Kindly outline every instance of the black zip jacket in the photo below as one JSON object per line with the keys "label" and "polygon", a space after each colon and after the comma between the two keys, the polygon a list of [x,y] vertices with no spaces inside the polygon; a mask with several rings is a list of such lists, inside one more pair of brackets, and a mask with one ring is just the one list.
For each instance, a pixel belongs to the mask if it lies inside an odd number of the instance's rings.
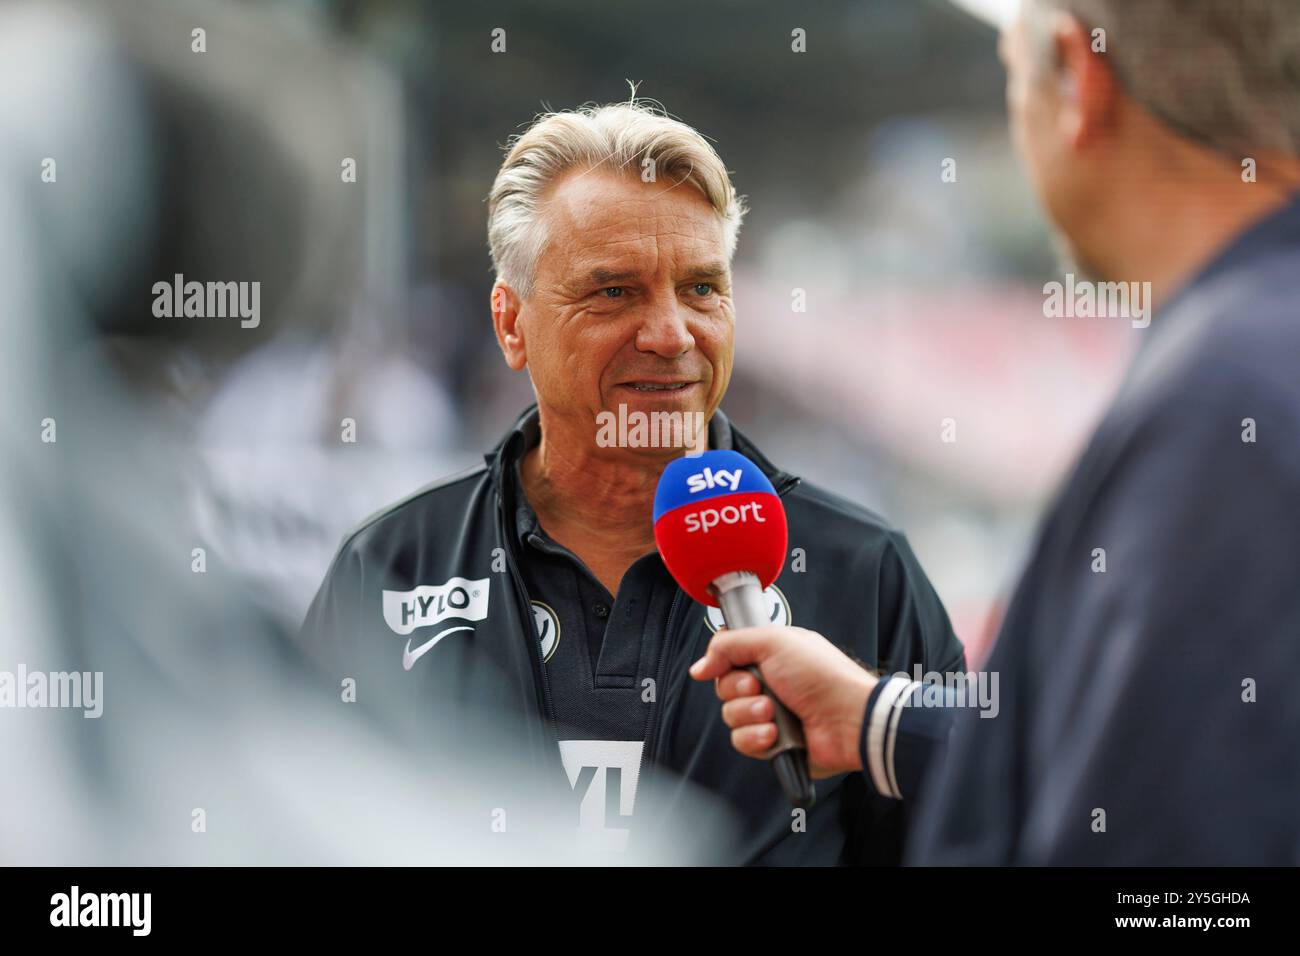
{"label": "black zip jacket", "polygon": [[[479,467],[428,486],[367,520],[345,538],[305,619],[304,638],[335,680],[354,679],[358,701],[376,702],[409,727],[436,720],[440,739],[474,740],[482,721],[491,719],[528,758],[518,776],[568,789],[557,743],[553,699],[518,561],[520,549],[508,523],[515,510],[505,473],[525,450],[525,425],[536,421],[531,407]],[[735,753],[711,683],[692,682],[686,669],[702,655],[711,634],[704,608],[679,591],[669,616],[647,720],[640,778],[671,794],[685,781],[709,791],[734,813],[737,837],[724,840],[707,857],[721,863],[805,864],[900,863],[907,807],[874,793],[859,773],[818,781],[818,802],[803,816],[791,810],[769,766]],[[964,670],[964,654],[942,605],[902,534],[871,512],[778,469],[718,411],[710,425],[711,448],[732,448],[754,461],[771,480],[786,507],[792,555],[775,585],[784,599],[786,622],[818,631],[866,666],[887,671]],[[632,841],[674,822],[670,798],[653,809],[634,808]],[[384,592],[408,592],[404,611],[390,598],[386,617]],[[460,628],[420,653],[429,640],[453,627]],[[528,785],[509,797],[526,803]]]}

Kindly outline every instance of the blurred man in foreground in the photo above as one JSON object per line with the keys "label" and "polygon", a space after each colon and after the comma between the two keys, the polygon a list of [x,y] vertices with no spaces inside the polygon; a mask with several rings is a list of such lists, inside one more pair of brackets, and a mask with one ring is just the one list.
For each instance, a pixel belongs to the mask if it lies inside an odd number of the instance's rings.
{"label": "blurred man in foreground", "polygon": [[[908,851],[918,863],[1294,864],[1300,861],[1300,699],[1289,686],[1300,665],[1300,185],[1300,18],[1293,0],[1029,0],[1002,40],[1013,134],[1039,196],[1079,264],[1105,281],[1149,283],[1158,309],[1121,390],[1043,525],[987,669],[1000,675],[999,714],[988,721],[899,676],[878,682],[816,636],[787,627],[720,634],[692,676],[716,681],[737,750],[758,755],[772,740],[769,705],[740,665],[759,662],[769,687],[803,720],[818,773],[862,768],[876,791],[909,803],[920,793],[927,806]],[[950,757],[931,787],[921,783],[947,743]]]}
{"label": "blurred man in foreground", "polygon": [[[649,777],[686,780],[724,798],[738,816],[740,844],[715,847],[718,860],[777,863],[897,862],[905,807],[871,794],[858,774],[826,782],[813,809],[794,814],[768,767],[736,757],[709,690],[689,682],[686,668],[704,649],[717,621],[679,589],[656,550],[652,522],[655,489],[667,462],[694,448],[734,449],[755,462],[782,496],[793,539],[816,547],[816,566],[785,573],[766,595],[773,621],[799,620],[833,633],[870,666],[960,669],[965,658],[944,610],[902,535],[873,514],[773,466],[718,410],[732,376],[735,325],[730,266],[743,209],[720,157],[696,130],[632,102],[543,116],[512,145],[489,196],[489,237],[497,276],[491,308],[498,343],[510,368],[530,374],[538,403],[522,415],[481,467],[437,483],[367,521],[345,541],[307,617],[308,638],[334,649],[337,674],[387,686],[416,715],[439,701],[487,702],[518,719],[517,736],[571,793],[581,840],[616,852],[648,836],[642,791]],[[689,821],[680,809],[664,818],[674,829]]]}
{"label": "blurred man in foreground", "polygon": [[[353,249],[329,244],[271,202],[229,203],[232,188],[245,197],[295,196],[303,167],[274,161],[277,111],[254,114],[220,70],[198,79],[176,64],[174,37],[188,37],[192,14],[168,2],[120,4],[0,4],[0,304],[0,663],[0,867],[239,865],[589,864],[604,859],[574,844],[566,794],[551,804],[536,776],[520,770],[528,753],[485,701],[471,736],[458,733],[449,707],[433,702],[414,726],[402,727],[375,683],[352,695],[347,684],[316,681],[282,627],[254,600],[242,568],[205,534],[192,506],[201,453],[179,395],[216,349],[195,347],[206,319],[165,320],[135,306],[177,255],[200,270],[239,259],[272,287],[292,263],[321,255],[342,274]],[[323,125],[347,126],[353,115],[312,83],[298,101],[271,80],[310,61],[309,32],[250,8],[210,25],[214,47],[235,51],[239,38],[255,32],[264,43],[232,63],[277,88],[281,108],[297,115],[296,138],[313,144]],[[682,825],[620,860],[652,865],[701,861],[726,818],[710,803],[691,799]],[[166,128],[188,142],[233,127],[240,148],[259,160],[231,166],[205,152],[171,148],[150,133]],[[6,892],[0,917],[7,929],[34,915],[21,893]],[[49,152],[77,171],[54,184],[29,174]],[[521,811],[495,830],[481,825],[498,806],[527,809],[541,822],[528,827]],[[266,297],[266,323],[230,335],[257,334],[282,322],[289,306]],[[318,68],[344,84],[360,82],[355,66],[333,60]],[[261,213],[256,242],[238,225]],[[31,876],[15,878],[40,902]]]}

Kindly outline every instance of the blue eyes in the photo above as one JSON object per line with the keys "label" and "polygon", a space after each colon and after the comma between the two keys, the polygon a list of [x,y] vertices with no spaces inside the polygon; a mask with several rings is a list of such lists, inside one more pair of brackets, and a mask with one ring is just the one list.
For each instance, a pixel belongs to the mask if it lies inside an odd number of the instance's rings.
{"label": "blue eyes", "polygon": [[[716,291],[712,283],[701,282],[695,284],[692,288],[695,295],[702,297],[706,297],[712,294]],[[600,294],[609,299],[614,299],[623,298],[625,291],[625,287],[610,287],[600,290]]]}

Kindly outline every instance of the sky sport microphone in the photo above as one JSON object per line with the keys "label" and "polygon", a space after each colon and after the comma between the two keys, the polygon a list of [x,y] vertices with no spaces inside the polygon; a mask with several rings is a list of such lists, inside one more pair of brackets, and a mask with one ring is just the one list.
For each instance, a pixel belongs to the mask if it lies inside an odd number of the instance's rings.
{"label": "sky sport microphone", "polygon": [[[661,476],[654,501],[654,531],[661,558],[682,589],[693,599],[707,606],[720,607],[727,628],[732,629],[770,624],[762,591],[775,582],[783,566],[787,543],[787,524],[783,505],[769,480],[752,461],[733,451],[717,450],[673,460]],[[810,807],[815,799],[801,724],[767,688],[758,665],[745,668],[757,678],[764,693],[773,700],[778,737],[763,757],[771,759],[784,791],[795,807]]]}

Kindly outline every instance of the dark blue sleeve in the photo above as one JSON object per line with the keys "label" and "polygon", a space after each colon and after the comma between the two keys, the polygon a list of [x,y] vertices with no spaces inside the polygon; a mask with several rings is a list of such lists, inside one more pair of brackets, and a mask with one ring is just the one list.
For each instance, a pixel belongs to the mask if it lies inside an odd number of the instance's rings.
{"label": "dark blue sleeve", "polygon": [[[959,720],[947,771],[908,848],[911,862],[956,864],[1187,865],[1278,864],[1300,861],[1300,746],[1300,697],[1293,689],[1300,653],[1300,405],[1222,361],[1191,369],[1188,380],[1099,440],[1054,508],[988,665],[1002,670],[1003,708],[997,721]],[[1243,419],[1258,421],[1258,441],[1242,441]]]}
{"label": "dark blue sleeve", "polygon": [[879,795],[911,801],[922,794],[924,781],[929,773],[944,762],[952,724],[954,701],[952,693],[941,687],[929,687],[897,677],[886,677],[879,681],[867,700],[859,743],[864,775],[870,788]]}

